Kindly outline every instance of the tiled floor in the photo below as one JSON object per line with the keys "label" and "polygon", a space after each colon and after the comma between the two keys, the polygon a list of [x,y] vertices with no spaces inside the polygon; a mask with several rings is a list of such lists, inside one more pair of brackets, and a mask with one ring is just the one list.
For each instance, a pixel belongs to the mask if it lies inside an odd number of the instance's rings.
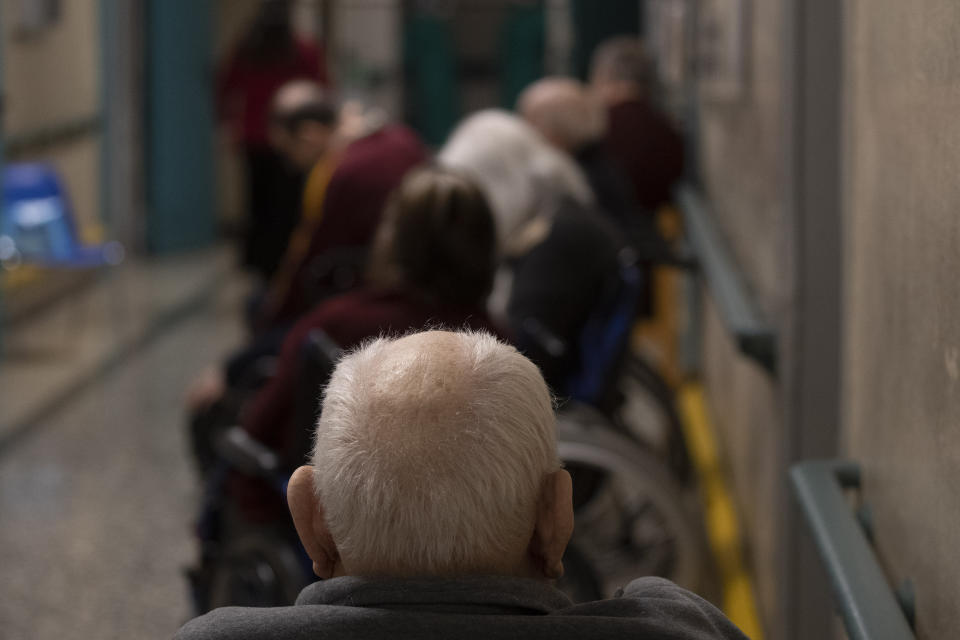
{"label": "tiled floor", "polygon": [[[189,528],[197,488],[190,467],[183,433],[182,398],[190,378],[205,365],[217,360],[241,338],[236,314],[242,286],[222,278],[204,297],[199,280],[184,288],[182,270],[179,291],[172,271],[165,276],[124,276],[126,296],[122,318],[111,326],[98,326],[93,318],[81,341],[93,341],[74,347],[86,354],[71,376],[58,370],[54,361],[24,369],[18,377],[16,360],[3,363],[3,401],[12,403],[1,407],[6,425],[14,422],[11,413],[22,417],[42,409],[43,394],[48,398],[71,388],[80,390],[41,422],[0,449],[0,638],[168,638],[190,614],[181,568],[193,558],[194,547]],[[90,376],[99,370],[101,376],[93,384],[77,385],[76,373]],[[144,338],[156,317],[166,318],[164,327],[153,327],[153,338]],[[164,316],[180,305],[179,317]],[[104,358],[113,358],[113,366],[103,367]],[[190,262],[169,266],[174,272]]]}
{"label": "tiled floor", "polygon": [[32,421],[93,373],[120,360],[163,327],[207,300],[221,286],[230,270],[231,256],[225,247],[145,261],[129,261],[120,267],[105,271],[94,285],[85,288],[63,303],[3,330],[3,358],[0,362],[0,451],[13,433]]}

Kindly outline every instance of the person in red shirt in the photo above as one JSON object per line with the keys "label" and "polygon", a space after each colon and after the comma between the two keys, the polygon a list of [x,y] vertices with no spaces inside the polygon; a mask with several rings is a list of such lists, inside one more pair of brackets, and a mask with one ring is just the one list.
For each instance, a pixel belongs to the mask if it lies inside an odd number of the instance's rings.
{"label": "person in red shirt", "polygon": [[655,83],[655,67],[639,39],[621,36],[607,41],[599,46],[592,59],[590,78],[591,89],[595,96],[607,106],[609,116],[606,143],[608,150],[629,178],[634,188],[637,203],[651,214],[672,200],[672,189],[682,176],[684,168],[684,140],[671,121],[653,103],[653,90]]}
{"label": "person in red shirt", "polygon": [[[389,202],[374,242],[367,285],[321,303],[297,323],[285,338],[274,378],[251,401],[242,414],[241,424],[251,437],[281,453],[297,437],[294,410],[301,350],[309,333],[320,328],[343,349],[352,349],[371,337],[403,334],[413,331],[441,327],[484,330],[502,337],[506,334],[486,315],[485,302],[491,289],[497,261],[496,226],[485,197],[474,183],[454,171],[432,168],[415,171],[408,176]],[[288,517],[281,496],[260,480],[235,474],[231,482],[231,492],[247,521],[270,522]]]}
{"label": "person in red shirt", "polygon": [[228,127],[232,138],[243,154],[246,176],[248,220],[244,239],[243,264],[267,279],[276,268],[299,212],[298,201],[300,177],[271,147],[269,139],[269,119],[273,97],[280,87],[295,79],[308,79],[326,86],[328,78],[322,49],[314,43],[296,36],[290,23],[290,0],[264,0],[250,29],[225,60],[218,72],[216,94],[219,119]]}

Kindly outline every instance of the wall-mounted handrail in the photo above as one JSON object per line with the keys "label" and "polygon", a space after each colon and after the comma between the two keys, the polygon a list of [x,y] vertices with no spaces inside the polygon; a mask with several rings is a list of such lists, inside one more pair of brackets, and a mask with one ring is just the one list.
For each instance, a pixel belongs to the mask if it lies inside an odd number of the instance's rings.
{"label": "wall-mounted handrail", "polygon": [[62,144],[68,144],[85,137],[101,133],[103,129],[103,118],[99,112],[81,117],[18,133],[9,133],[4,141],[7,155],[14,157],[46,150],[50,147]]}
{"label": "wall-mounted handrail", "polygon": [[849,637],[853,640],[915,640],[913,632],[901,606],[887,582],[867,537],[843,493],[844,488],[860,488],[860,468],[856,463],[832,460],[814,460],[796,464],[789,470],[795,494],[804,514],[830,580],[835,601]]}
{"label": "wall-mounted handrail", "polygon": [[721,235],[707,206],[695,188],[684,184],[677,191],[677,201],[682,212],[688,237],[710,292],[719,309],[727,330],[733,335],[741,353],[755,360],[771,373],[776,370],[777,344],[776,331],[768,321],[764,318]]}

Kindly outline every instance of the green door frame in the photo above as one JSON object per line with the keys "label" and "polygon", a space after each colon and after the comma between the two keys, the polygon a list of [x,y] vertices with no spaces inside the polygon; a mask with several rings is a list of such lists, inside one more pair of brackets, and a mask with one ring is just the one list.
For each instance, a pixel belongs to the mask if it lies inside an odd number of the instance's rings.
{"label": "green door frame", "polygon": [[146,37],[146,143],[147,247],[151,252],[160,254],[207,246],[215,239],[215,204],[213,76],[212,69],[213,9],[211,0],[147,0],[145,13]]}

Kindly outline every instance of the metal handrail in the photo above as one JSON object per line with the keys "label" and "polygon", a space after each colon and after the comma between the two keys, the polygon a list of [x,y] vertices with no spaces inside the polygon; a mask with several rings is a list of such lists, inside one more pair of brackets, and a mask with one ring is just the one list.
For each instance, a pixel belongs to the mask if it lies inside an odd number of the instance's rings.
{"label": "metal handrail", "polygon": [[734,337],[741,352],[756,361],[771,373],[776,370],[777,348],[777,338],[775,329],[765,318],[755,301],[715,223],[713,217],[695,188],[684,184],[676,192],[678,204],[683,215],[688,238],[712,296],[718,307],[727,329]]}
{"label": "metal handrail", "polygon": [[853,640],[911,640],[915,638],[906,614],[887,582],[872,548],[867,534],[858,522],[842,490],[860,487],[860,468],[856,463],[836,460],[813,460],[795,464],[789,472],[796,497],[802,509],[830,580],[835,601],[849,637]]}

